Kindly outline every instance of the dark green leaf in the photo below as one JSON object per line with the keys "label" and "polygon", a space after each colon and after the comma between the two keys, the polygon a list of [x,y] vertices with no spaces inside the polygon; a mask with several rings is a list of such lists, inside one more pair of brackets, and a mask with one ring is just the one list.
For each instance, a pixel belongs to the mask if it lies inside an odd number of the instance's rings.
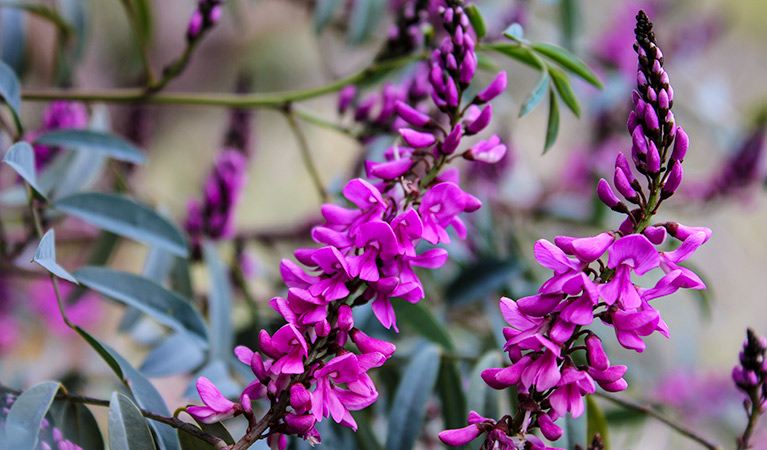
{"label": "dark green leaf", "polygon": [[141,373],[149,377],[162,377],[191,372],[202,364],[205,359],[205,354],[186,333],[175,333],[166,339],[149,353],[140,368]]}
{"label": "dark green leaf", "polygon": [[[36,175],[34,150],[27,142],[21,141],[12,145],[5,154],[3,161],[14,169],[20,177],[24,179],[34,191],[44,199],[46,198],[45,193],[42,188],[38,185]],[[0,85],[2,81],[0,78]]]}
{"label": "dark green leaf", "polygon": [[543,66],[539,64],[540,58],[528,48],[525,47],[518,44],[506,43],[494,43],[492,44],[488,44],[482,47],[487,49],[492,50],[512,58],[533,68],[539,69]]}
{"label": "dark green leaf", "polygon": [[7,448],[15,450],[32,450],[36,448],[38,441],[38,436],[43,419],[47,413],[60,386],[59,382],[48,381],[36,385],[23,392],[15,401],[8,412],[5,425],[5,436]]}
{"label": "dark green leaf", "polygon": [[476,264],[463,268],[456,278],[447,286],[446,301],[452,305],[463,305],[471,302],[484,300],[489,295],[497,293],[520,269],[514,261],[494,259],[481,259]]}
{"label": "dark green leaf", "polygon": [[234,445],[235,441],[229,432],[223,424],[219,422],[217,422],[210,424],[205,424],[201,422],[195,418],[195,420],[202,430],[209,434],[220,438],[225,441],[226,444],[230,445]]}
{"label": "dark green leaf", "polygon": [[558,101],[555,93],[553,89],[549,89],[549,115],[547,124],[545,144],[543,153],[545,154],[553,145],[558,135],[560,122],[560,117]]}
{"label": "dark green leaf", "polygon": [[580,27],[579,0],[562,0],[560,3],[561,28],[563,36],[564,46],[570,50],[574,49],[576,36]]}
{"label": "dark green leaf", "polygon": [[463,384],[460,372],[458,368],[457,361],[443,357],[441,363],[440,370],[437,382],[437,389],[441,402],[443,418],[445,425],[445,429],[451,429],[460,428],[466,426],[467,414],[468,412],[466,398],[462,388]]}
{"label": "dark green leaf", "polygon": [[[149,381],[113,349],[91,336],[79,327],[74,328],[107,363],[118,377],[132,393],[136,402],[141,408],[163,416],[171,416],[160,394]],[[149,425],[157,437],[160,450],[180,450],[178,440],[174,428],[160,422],[150,421]]]}
{"label": "dark green leaf", "polygon": [[42,144],[52,146],[57,146],[72,149],[98,152],[117,160],[138,164],[144,164],[147,158],[142,154],[140,150],[131,143],[115,135],[97,131],[81,129],[63,129],[51,131],[41,135],[35,139],[35,144]]}
{"label": "dark green leaf", "polygon": [[476,34],[478,39],[480,39],[486,35],[487,30],[484,19],[481,14],[479,10],[475,4],[467,4],[464,10],[467,15],[474,30]]}
{"label": "dark green leaf", "polygon": [[89,408],[83,404],[71,402],[64,402],[61,414],[59,418],[56,422],[56,427],[61,430],[64,438],[76,444],[84,450],[104,450],[104,445],[103,438],[95,418]]}
{"label": "dark green leaf", "polygon": [[568,78],[566,74],[559,69],[547,63],[547,67],[555,88],[558,94],[573,113],[578,117],[580,116],[580,107],[577,99]]}
{"label": "dark green leaf", "polygon": [[595,434],[599,433],[604,443],[604,450],[609,450],[609,436],[608,423],[604,413],[594,399],[592,395],[587,395],[586,397],[587,413],[587,436],[588,440],[585,444],[590,444]]}
{"label": "dark green leaf", "polygon": [[135,240],[164,249],[176,255],[185,257],[189,254],[186,240],[182,233],[171,223],[149,207],[122,196],[111,194],[90,192],[76,194],[60,199],[54,203],[54,208],[62,212],[79,218],[98,227]]}
{"label": "dark green leaf", "polygon": [[455,347],[449,334],[445,327],[432,313],[430,309],[426,307],[421,303],[412,304],[405,301],[393,301],[392,303],[397,317],[404,323],[415,331],[431,341],[437,343],[447,350],[452,351]]}
{"label": "dark green leaf", "polygon": [[411,359],[405,370],[394,397],[393,406],[390,413],[387,432],[386,445],[386,450],[409,450],[413,447],[420,432],[428,401],[434,388],[439,370],[440,356],[438,348],[432,345],[427,345],[419,350]]}
{"label": "dark green leaf", "polygon": [[55,243],[54,229],[50,229],[43,237],[40,242],[33,258],[33,261],[60,278],[64,279],[73,283],[78,284],[77,280],[56,262]]}
{"label": "dark green leaf", "polygon": [[470,385],[467,397],[468,399],[468,410],[472,410],[477,412],[484,417],[498,417],[500,407],[499,403],[500,399],[498,392],[489,387],[480,376],[483,370],[490,368],[496,368],[501,367],[501,353],[495,350],[491,350],[483,355],[472,370],[470,377]]}
{"label": "dark green leaf", "polygon": [[212,243],[208,242],[203,247],[203,254],[210,282],[209,286],[208,305],[210,328],[210,357],[227,359],[231,354],[234,344],[233,326],[231,322],[232,292],[227,268],[218,256],[216,248]]}
{"label": "dark green leaf", "polygon": [[523,117],[538,105],[542,100],[548,88],[549,82],[549,76],[548,71],[544,68],[541,73],[541,74],[532,89],[523,102],[520,112],[519,117]]}
{"label": "dark green leaf", "polygon": [[204,322],[200,316],[187,301],[154,282],[138,275],[122,272],[100,267],[86,267],[74,272],[75,278],[85,286],[117,301],[138,308],[144,313],[154,318],[161,323],[179,332],[186,332],[203,348],[207,348],[207,334]]}
{"label": "dark green leaf", "polygon": [[17,126],[20,132],[22,129],[19,117],[21,102],[21,85],[15,73],[8,65],[1,61],[0,62],[0,97],[2,97],[10,108]]}
{"label": "dark green leaf", "polygon": [[215,447],[211,444],[188,433],[179,429],[177,433],[180,444],[182,450],[215,450]]}
{"label": "dark green leaf", "polygon": [[595,73],[584,63],[574,55],[567,50],[557,46],[545,43],[537,43],[532,45],[533,50],[558,64],[596,87],[601,88],[604,86]]}
{"label": "dark green leaf", "polygon": [[109,442],[110,450],[135,450],[156,449],[155,444],[145,418],[143,416],[137,406],[126,396],[115,391],[111,397],[108,417],[109,429]]}
{"label": "dark green leaf", "polygon": [[321,33],[330,21],[334,13],[338,8],[341,3],[340,0],[318,0],[318,1],[314,9],[313,18],[313,24],[314,32],[318,34]]}

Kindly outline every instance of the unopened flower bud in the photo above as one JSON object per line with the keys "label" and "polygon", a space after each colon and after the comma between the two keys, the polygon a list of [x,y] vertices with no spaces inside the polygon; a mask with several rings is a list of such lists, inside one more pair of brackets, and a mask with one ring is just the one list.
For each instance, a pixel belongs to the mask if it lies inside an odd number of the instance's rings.
{"label": "unopened flower bud", "polygon": [[466,85],[470,82],[476,70],[478,63],[475,53],[470,52],[465,55],[460,67],[459,82]]}
{"label": "unopened flower bud", "polygon": [[286,431],[292,434],[303,434],[310,430],[315,425],[316,421],[315,417],[311,414],[299,415],[288,413],[284,417],[287,427]]}
{"label": "unopened flower bud", "polygon": [[641,87],[647,86],[648,82],[646,77],[643,71],[639,70],[637,72],[637,85]]}
{"label": "unopened flower bud", "polygon": [[402,101],[397,101],[396,108],[397,113],[400,117],[413,126],[422,127],[426,126],[431,120],[429,116],[419,111]]}
{"label": "unopened flower bud", "polygon": [[437,65],[433,65],[429,73],[429,80],[434,90],[438,94],[443,94],[445,91],[445,86],[442,69]]}
{"label": "unopened flower bud", "polygon": [[649,130],[656,130],[660,127],[659,123],[659,119],[657,114],[653,106],[649,103],[645,105],[644,114],[643,118],[646,126]]}
{"label": "unopened flower bud", "polygon": [[338,102],[338,106],[337,106],[339,114],[344,114],[347,110],[350,104],[356,93],[356,86],[352,85],[348,85],[340,91]]}
{"label": "unopened flower bud", "polygon": [[458,106],[458,102],[459,100],[457,87],[453,79],[454,78],[448,78],[446,83],[445,94],[444,96],[445,100],[449,106],[454,107]]}
{"label": "unopened flower bud", "polygon": [[609,360],[603,348],[601,339],[595,335],[590,335],[585,341],[589,363],[594,368],[604,371],[609,367]]}
{"label": "unopened flower bud", "polygon": [[614,175],[614,184],[617,190],[629,201],[638,205],[639,197],[636,191],[634,190],[629,181],[626,177],[624,172],[620,168],[616,168]]}
{"label": "unopened flower bud", "polygon": [[476,119],[467,126],[467,134],[475,134],[479,132],[485,128],[490,122],[492,117],[492,106],[488,103]]}
{"label": "unopened flower bud", "polygon": [[297,413],[301,414],[311,409],[312,405],[312,395],[302,383],[295,383],[290,388],[290,404]]}
{"label": "unopened flower bud", "polygon": [[640,124],[638,117],[635,112],[636,111],[630,111],[629,116],[627,122],[627,126],[629,133],[633,133],[634,129]]}
{"label": "unopened flower bud", "polygon": [[497,96],[505,90],[507,85],[507,79],[506,72],[502,71],[496,76],[489,86],[477,94],[474,103],[482,103],[487,102],[491,100]]}
{"label": "unopened flower bud", "polygon": [[674,193],[679,186],[681,182],[683,176],[683,172],[682,165],[679,161],[675,161],[673,166],[666,180],[666,182],[662,190],[663,196],[669,196]]}
{"label": "unopened flower bud", "polygon": [[649,143],[647,157],[647,170],[651,173],[657,173],[660,171],[660,167],[661,163],[660,154],[655,143],[651,140]]}
{"label": "unopened flower bud", "polygon": [[662,89],[659,94],[658,97],[658,104],[660,109],[663,110],[668,110],[670,106],[670,104],[668,94],[665,89]]}
{"label": "unopened flower bud", "polygon": [[444,154],[452,154],[457,148],[460,143],[461,139],[463,135],[463,126],[459,123],[456,124],[451,133],[446,136],[444,142],[440,148],[440,152]]}
{"label": "unopened flower bud", "polygon": [[343,331],[349,331],[353,327],[354,323],[351,308],[347,305],[343,305],[339,308],[338,312],[337,327]]}
{"label": "unopened flower bud", "polygon": [[680,127],[676,127],[676,135],[674,143],[674,148],[672,153],[671,158],[679,161],[683,161],[685,157],[687,150],[689,146],[689,138],[686,132]]}
{"label": "unopened flower bud", "polygon": [[538,417],[538,425],[545,438],[551,441],[555,441],[561,438],[564,431],[552,421],[551,417],[547,414],[544,414]]}
{"label": "unopened flower bud", "polygon": [[614,193],[612,189],[603,177],[598,183],[597,190],[597,194],[601,201],[611,208],[614,208],[621,203],[618,197]]}
{"label": "unopened flower bud", "polygon": [[459,67],[458,66],[455,56],[451,53],[446,56],[446,58],[445,67],[449,70],[455,70]]}
{"label": "unopened flower bud", "polygon": [[631,170],[628,162],[625,156],[622,152],[619,152],[616,159],[615,167],[620,169],[624,174],[628,181],[632,184],[635,182],[635,178]]}
{"label": "unopened flower bud", "polygon": [[417,148],[421,148],[428,147],[432,145],[437,141],[433,134],[429,133],[419,132],[411,129],[405,128],[400,128],[399,132],[406,143],[412,147]]}
{"label": "unopened flower bud", "polygon": [[272,358],[278,358],[282,356],[282,354],[272,343],[271,337],[267,331],[262,329],[260,330],[258,339],[259,341],[259,350],[269,357]]}
{"label": "unopened flower bud", "polygon": [[453,446],[461,446],[470,442],[479,436],[481,431],[477,424],[472,424],[462,428],[442,431],[438,435],[439,439],[446,445]]}
{"label": "unopened flower bud", "polygon": [[199,10],[195,10],[192,14],[188,24],[187,33],[187,38],[191,40],[197,37],[200,33],[202,29],[203,23],[203,15]]}
{"label": "unopened flower bud", "polygon": [[387,359],[392,356],[396,349],[395,345],[391,343],[373,338],[367,335],[358,329],[354,327],[349,333],[352,340],[361,352],[366,353],[378,352],[384,355]]}

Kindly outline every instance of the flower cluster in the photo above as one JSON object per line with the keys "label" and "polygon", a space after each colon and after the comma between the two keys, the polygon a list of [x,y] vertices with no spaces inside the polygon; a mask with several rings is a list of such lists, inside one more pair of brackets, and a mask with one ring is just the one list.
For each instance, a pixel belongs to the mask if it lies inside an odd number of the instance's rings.
{"label": "flower cluster", "polygon": [[749,425],[743,435],[738,438],[739,449],[750,448],[750,438],[758,419],[767,409],[767,338],[758,336],[752,329],[747,329],[747,338],[739,355],[740,364],[734,367],[732,371],[732,377],[737,388],[745,394],[744,406],[749,417]]}
{"label": "flower cluster", "polygon": [[[646,348],[642,338],[657,331],[668,338],[669,331],[659,312],[650,305],[650,301],[673,293],[681,288],[704,289],[705,285],[695,273],[679,264],[689,258],[710,236],[710,230],[671,222],[650,224],[660,204],[675,192],[682,178],[681,165],[688,147],[687,134],[676,125],[670,109],[673,103],[673,91],[663,67],[663,57],[655,42],[651,24],[642,10],[637,17],[635,49],[639,55],[638,86],[633,95],[635,109],[630,114],[628,126],[633,138],[632,155],[633,169],[647,179],[647,193],[641,186],[625,156],[620,152],[615,163],[614,185],[626,201],[638,205],[633,211],[617,197],[606,180],[600,179],[597,189],[598,197],[613,210],[628,214],[620,229],[585,238],[559,236],[552,242],[540,239],[534,246],[535,259],[543,266],[553,271],[553,276],[544,282],[536,295],[515,300],[503,298],[500,303],[502,315],[511,326],[503,330],[507,342],[504,348],[513,364],[509,367],[486,369],[481,376],[489,386],[499,390],[516,386],[520,406],[517,414],[490,425],[488,421],[473,423],[480,432],[488,432],[486,439],[506,448],[522,448],[508,445],[502,440],[511,435],[530,442],[528,430],[537,426],[546,438],[553,441],[561,438],[562,430],[553,422],[568,413],[577,418],[584,412],[583,396],[594,393],[597,385],[609,392],[623,391],[628,385],[623,378],[627,366],[611,364],[603,348],[601,338],[587,328],[596,318],[613,328],[618,341],[623,347],[641,352]],[[477,436],[470,425],[459,436],[454,429],[440,433],[442,441],[451,445],[462,445]],[[634,282],[658,267],[665,274],[654,286],[646,288]],[[657,248],[666,242],[667,235],[680,242],[676,250],[664,251]],[[586,364],[577,364],[572,354],[585,350]]]}
{"label": "flower cluster", "polygon": [[[89,118],[88,110],[83,103],[59,100],[53,102],[47,107],[43,113],[43,123],[41,128],[31,133],[31,136],[27,136],[28,141],[33,141],[35,137],[48,131],[63,129],[81,129],[87,127]],[[35,153],[35,161],[36,169],[39,170],[48,165],[58,152],[58,148],[38,144],[33,146]]]}
{"label": "flower cluster", "polygon": [[411,53],[415,49],[419,47],[424,41],[424,37],[422,28],[425,24],[424,18],[428,16],[428,9],[431,3],[429,0],[398,0],[390,2],[390,8],[396,15],[395,21],[390,27],[388,33],[388,38],[381,52],[376,56],[376,60],[380,61],[393,58]]}
{"label": "flower cluster", "polygon": [[[457,169],[442,170],[461,142],[462,136],[477,133],[487,125],[492,111],[488,105],[481,112],[475,105],[488,102],[505,88],[505,73],[477,96],[465,115],[459,112],[460,97],[472,77],[477,62],[470,25],[460,5],[454,4],[440,11],[448,35],[431,57],[427,83],[439,113],[433,117],[399,100],[393,107],[400,121],[413,127],[398,130],[407,146],[393,146],[385,152],[386,162],[368,161],[365,166],[369,180],[353,179],[342,190],[353,209],[325,203],[321,210],[326,223],[313,229],[312,238],[324,247],[296,250],[295,257],[302,266],[286,258],[279,267],[287,288],[287,297],[273,297],[270,304],[287,322],[271,335],[263,329],[259,335],[258,352],[241,346],[234,349],[238,359],[251,367],[256,379],[244,389],[238,403],[227,400],[209,380],[200,377],[197,387],[205,406],[188,408],[188,412],[204,422],[213,422],[242,414],[251,422],[251,430],[258,430],[258,423],[267,423],[270,446],[285,448],[286,434],[294,434],[314,443],[321,440],[314,424],[328,417],[341,424],[357,429],[351,413],[375,403],[378,393],[367,371],[383,364],[396,351],[393,344],[370,337],[354,326],[351,308],[369,303],[382,326],[397,329],[392,298],[417,303],[426,295],[414,267],[437,268],[446,263],[447,251],[441,248],[416,250],[421,239],[431,244],[450,243],[449,227],[463,240],[468,232],[459,214],[477,210],[482,203],[459,187]],[[465,150],[460,154],[486,163],[503,156],[505,148],[496,137]],[[271,417],[257,421],[252,411],[252,400],[268,398]],[[351,341],[357,351],[353,352],[344,347]],[[441,122],[449,122],[446,129]]]}
{"label": "flower cluster", "polygon": [[204,33],[211,28],[220,20],[222,13],[222,5],[225,0],[199,0],[197,8],[192,14],[187,27],[187,41],[190,42],[197,40]]}

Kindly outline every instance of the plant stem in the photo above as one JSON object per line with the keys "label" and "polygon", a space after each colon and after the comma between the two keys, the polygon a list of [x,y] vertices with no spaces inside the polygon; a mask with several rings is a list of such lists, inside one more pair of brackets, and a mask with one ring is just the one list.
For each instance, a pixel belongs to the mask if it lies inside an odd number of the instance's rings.
{"label": "plant stem", "polygon": [[717,444],[710,441],[699,435],[694,431],[687,427],[682,425],[658,412],[649,406],[636,403],[635,402],[596,391],[595,396],[605,399],[625,408],[640,412],[648,415],[665,424],[682,435],[700,444],[710,450],[723,450],[723,448]]}
{"label": "plant stem", "polygon": [[146,81],[147,85],[151,85],[155,83],[155,78],[150,65],[148,54],[148,46],[144,34],[143,34],[133,5],[132,0],[120,0],[125,10],[134,32],[142,65],[145,73]]}
{"label": "plant stem", "polygon": [[142,88],[114,89],[95,91],[86,91],[55,89],[27,89],[22,92],[22,99],[29,101],[69,100],[91,102],[164,104],[169,105],[187,105],[253,108],[280,108],[289,102],[305,100],[317,97],[337,91],[349,84],[359,83],[369,80],[375,76],[387,71],[393,70],[409,62],[422,59],[424,55],[415,55],[379,63],[375,63],[360,71],[346,77],[321,86],[301,90],[273,93],[251,94],[183,93],[163,94],[153,94]]}
{"label": "plant stem", "polygon": [[[151,420],[157,421],[186,432],[200,439],[213,445],[218,449],[222,449],[226,447],[226,443],[221,439],[215,436],[209,434],[192,425],[174,417],[168,417],[156,414],[150,411],[139,408],[143,416]],[[60,391],[55,397],[55,399],[103,407],[109,407],[111,403],[107,400],[99,399]],[[0,391],[10,393],[17,396],[22,394],[23,391],[0,385]]]}
{"label": "plant stem", "polygon": [[737,440],[738,445],[737,450],[746,450],[751,448],[750,439],[761,414],[762,414],[761,401],[758,388],[751,393],[750,398],[751,407],[748,413],[749,419],[746,428],[741,436]]}
{"label": "plant stem", "polygon": [[320,202],[324,203],[329,201],[329,199],[315,164],[311,155],[307,140],[297,123],[294,115],[290,108],[286,108],[284,115],[298,143],[303,163],[311,179],[320,198]]}

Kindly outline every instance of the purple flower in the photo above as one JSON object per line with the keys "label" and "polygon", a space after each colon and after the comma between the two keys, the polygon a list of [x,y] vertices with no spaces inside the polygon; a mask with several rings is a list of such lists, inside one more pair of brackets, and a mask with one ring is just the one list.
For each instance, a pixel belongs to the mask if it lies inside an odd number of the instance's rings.
{"label": "purple flower", "polygon": [[204,377],[199,377],[197,381],[197,390],[205,406],[191,406],[187,408],[187,412],[202,422],[208,424],[218,422],[225,419],[233,417],[238,411],[237,405],[224,397],[211,381]]}
{"label": "purple flower", "polygon": [[466,237],[466,229],[464,224],[457,216],[462,212],[471,212],[479,208],[481,204],[478,199],[464,192],[455,183],[443,182],[433,187],[425,194],[418,211],[423,222],[423,238],[434,245],[440,242],[450,243],[450,239],[446,230],[448,226],[453,226],[456,232],[462,239]]}

